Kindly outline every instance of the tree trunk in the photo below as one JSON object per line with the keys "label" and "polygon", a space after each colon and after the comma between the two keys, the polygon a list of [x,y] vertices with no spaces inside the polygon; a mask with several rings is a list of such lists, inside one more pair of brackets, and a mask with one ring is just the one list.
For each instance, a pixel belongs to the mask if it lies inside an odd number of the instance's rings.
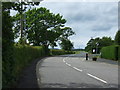
{"label": "tree trunk", "polygon": [[48,45],[44,45],[45,50],[45,54],[48,55],[49,55],[50,51],[49,53],[50,49],[49,51]]}

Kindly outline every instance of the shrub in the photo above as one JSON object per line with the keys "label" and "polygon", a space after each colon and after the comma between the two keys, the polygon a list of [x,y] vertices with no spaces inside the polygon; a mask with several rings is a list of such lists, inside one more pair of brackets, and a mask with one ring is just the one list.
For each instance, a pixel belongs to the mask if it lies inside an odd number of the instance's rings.
{"label": "shrub", "polygon": [[[103,47],[101,50],[101,57],[107,59],[117,60],[116,59],[117,56],[120,60],[120,55],[119,57],[120,51],[120,46],[116,45],[112,45],[112,46]],[[118,53],[116,49],[116,48],[118,47]]]}
{"label": "shrub", "polygon": [[119,44],[118,55],[118,59],[120,62],[120,46]]}
{"label": "shrub", "polygon": [[[12,71],[10,71],[10,68],[9,71],[8,70],[6,71],[6,68],[5,67],[3,67],[3,70],[4,72],[7,72],[7,73],[4,73],[3,76],[4,77],[3,82],[6,82],[6,83],[3,84],[3,88],[5,88],[5,87],[12,87],[11,85],[14,85],[16,82],[17,81],[22,70],[23,70],[23,68],[31,62],[32,60],[35,60],[36,58],[39,58],[39,57],[45,56],[45,51],[44,51],[44,48],[42,46],[40,47],[40,46],[34,46],[34,47],[33,46],[21,46],[21,45],[15,46],[13,47],[13,51],[12,52],[13,52],[13,56],[14,58],[13,59],[14,59],[14,62],[11,64],[11,66],[10,65],[8,65],[9,63],[6,62],[3,62],[4,66],[5,66],[9,68],[11,67],[12,68],[14,69]],[[12,78],[9,78],[9,75],[12,75]],[[9,82],[10,85],[6,85],[7,82]],[[8,72],[10,73],[8,74]],[[7,78],[6,76],[8,76]],[[7,66],[10,66],[10,67]],[[5,74],[8,74],[8,75]],[[9,79],[8,79],[9,78]],[[9,81],[8,81],[9,80]]]}
{"label": "shrub", "polygon": [[120,45],[120,30],[118,30],[115,37],[115,43],[118,45]]}
{"label": "shrub", "polygon": [[55,49],[51,49],[50,51],[50,55],[59,55],[70,54],[74,54],[76,52],[70,51],[61,50]]}
{"label": "shrub", "polygon": [[[11,22],[13,21],[10,15],[10,14],[9,10],[5,10],[8,8],[5,7],[7,3],[5,4],[6,3],[2,3],[3,8],[2,9],[2,14],[1,12],[2,16],[2,24],[3,24],[1,28],[2,28],[2,39],[0,36],[0,48],[2,51],[2,85],[5,87],[11,84],[11,82],[9,82],[10,80],[13,81],[13,77],[14,78],[11,72],[14,68],[11,66],[14,64],[13,55],[13,44],[14,36],[12,30],[13,23]],[[2,50],[1,48],[2,46]]]}

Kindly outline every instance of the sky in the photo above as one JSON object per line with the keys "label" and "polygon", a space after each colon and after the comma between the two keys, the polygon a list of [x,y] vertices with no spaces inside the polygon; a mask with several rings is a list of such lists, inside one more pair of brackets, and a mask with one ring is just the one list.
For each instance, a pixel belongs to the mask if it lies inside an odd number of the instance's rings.
{"label": "sky", "polygon": [[85,47],[87,43],[90,39],[91,37],[95,38],[97,37],[110,36],[113,40],[118,28],[118,3],[116,2],[52,2],[42,1],[40,5],[40,7],[45,7],[51,11],[53,13],[60,13],[60,15],[63,15],[63,19],[64,17],[67,21],[66,26],[68,26],[72,28],[72,29],[76,34],[70,37],[70,39],[74,44],[74,48],[85,48]]}
{"label": "sky", "polygon": [[[47,7],[45,8],[50,9],[51,12],[56,14],[59,13],[64,17],[67,21],[65,25],[71,27],[72,29],[76,34],[70,37],[69,39],[73,42],[74,46],[74,48],[85,48],[85,47],[87,43],[90,39],[92,36],[93,38],[107,36],[112,38],[113,40],[118,29],[118,3],[116,2],[72,2],[65,2],[61,0],[57,0],[57,2],[53,1],[54,2],[48,2],[47,0],[43,0],[38,7]],[[59,46],[56,48],[60,48]]]}

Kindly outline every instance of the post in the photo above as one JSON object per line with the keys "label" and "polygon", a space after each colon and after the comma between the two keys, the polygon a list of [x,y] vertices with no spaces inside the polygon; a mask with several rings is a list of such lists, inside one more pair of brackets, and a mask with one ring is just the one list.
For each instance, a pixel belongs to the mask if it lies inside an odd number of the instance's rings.
{"label": "post", "polygon": [[88,60],[88,53],[86,53],[86,60]]}

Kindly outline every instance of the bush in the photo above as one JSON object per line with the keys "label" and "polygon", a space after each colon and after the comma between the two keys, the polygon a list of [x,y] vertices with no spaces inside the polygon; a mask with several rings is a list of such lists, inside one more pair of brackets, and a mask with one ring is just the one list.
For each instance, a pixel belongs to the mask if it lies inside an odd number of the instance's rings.
{"label": "bush", "polygon": [[74,54],[76,52],[70,51],[61,50],[55,49],[51,49],[50,51],[50,55],[59,55],[70,54]]}
{"label": "bush", "polygon": [[[14,63],[11,64],[11,68],[13,68],[13,70],[11,72],[9,68],[9,71],[8,70],[6,71],[6,68],[5,67],[3,67],[4,72],[7,72],[7,73],[4,73],[3,76],[4,77],[3,82],[6,82],[6,83],[3,84],[3,88],[6,88],[6,87],[12,87],[11,85],[14,85],[18,79],[21,72],[26,65],[28,65],[32,60],[35,60],[36,58],[39,58],[39,57],[45,56],[45,51],[44,51],[44,48],[41,46],[40,48],[39,46],[35,46],[33,47],[33,46],[21,46],[20,44],[19,46],[15,46],[13,47],[13,57],[14,57]],[[10,63],[7,63],[7,62],[3,62],[4,66],[5,66],[7,67],[10,68],[10,67],[8,67],[9,66],[8,64]],[[9,75],[12,75],[12,78],[9,78]],[[7,82],[9,82],[9,85],[6,84]],[[9,81],[8,81],[8,78],[9,78]],[[10,73],[8,74],[8,72]],[[8,76],[7,78],[6,76]],[[8,74],[8,75],[5,74]]]}
{"label": "bush", "polygon": [[[101,57],[107,59],[117,60],[116,59],[117,56],[119,61],[120,57],[120,55],[119,57],[120,51],[120,46],[116,45],[111,46],[103,47],[101,50]],[[118,53],[116,49],[116,48],[118,47]]]}
{"label": "bush", "polygon": [[119,44],[118,55],[118,59],[120,62],[120,46]]}
{"label": "bush", "polygon": [[120,45],[120,30],[118,30],[115,37],[115,43],[118,45]]}
{"label": "bush", "polygon": [[3,8],[2,9],[2,25],[3,23],[2,28],[2,39],[0,36],[0,44],[2,44],[2,49],[1,48],[1,45],[0,48],[1,49],[2,51],[2,83],[3,87],[6,87],[10,85],[12,83],[8,81],[11,81],[9,80],[13,81],[13,77],[14,78],[11,72],[14,68],[11,66],[14,65],[13,54],[13,47],[14,41],[13,43],[14,39],[14,35],[12,31],[12,27],[13,25],[12,21],[13,21],[10,15],[10,14],[9,10],[5,10],[5,8],[8,9],[5,7],[7,3],[2,3]]}

